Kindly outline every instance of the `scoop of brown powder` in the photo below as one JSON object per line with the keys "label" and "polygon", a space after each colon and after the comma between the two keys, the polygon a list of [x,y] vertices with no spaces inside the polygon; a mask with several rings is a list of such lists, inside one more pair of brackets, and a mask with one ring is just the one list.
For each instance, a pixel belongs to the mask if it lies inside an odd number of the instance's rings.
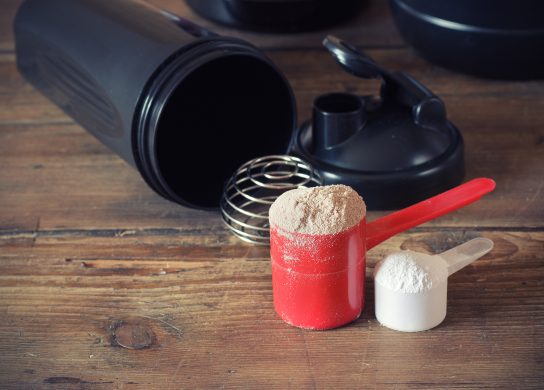
{"label": "scoop of brown powder", "polygon": [[357,224],[365,216],[366,208],[364,201],[352,187],[344,185],[332,185],[318,187],[294,189],[283,193],[272,205],[269,212],[270,223],[286,231],[310,234],[331,234],[343,231]]}

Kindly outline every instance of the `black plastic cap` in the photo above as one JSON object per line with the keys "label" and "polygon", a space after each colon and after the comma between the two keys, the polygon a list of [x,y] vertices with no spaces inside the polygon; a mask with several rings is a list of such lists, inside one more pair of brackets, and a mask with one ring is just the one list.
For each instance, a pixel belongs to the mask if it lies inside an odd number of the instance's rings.
{"label": "black plastic cap", "polygon": [[276,32],[295,32],[316,30],[331,26],[352,16],[364,2],[360,0],[344,0],[340,2],[331,0],[212,0],[187,0],[188,4],[198,13],[204,17],[225,25],[250,30]]}
{"label": "black plastic cap", "polygon": [[329,36],[322,42],[343,69],[360,78],[382,78],[382,83],[379,100],[371,96],[362,97],[346,93],[333,93],[320,96],[314,102],[313,119],[297,130],[292,152],[299,155],[313,165],[323,177],[325,184],[340,183],[350,185],[362,195],[369,209],[393,209],[407,206],[442,192],[460,183],[464,176],[464,164],[463,141],[460,133],[447,119],[445,106],[442,101],[423,85],[407,74],[391,72],[383,68],[369,57],[352,46],[335,37]]}
{"label": "black plastic cap", "polygon": [[390,0],[393,15],[398,29],[406,41],[415,48],[418,53],[429,61],[454,70],[478,76],[499,79],[521,80],[544,79],[544,2],[537,0],[484,0],[427,1],[423,0]]}

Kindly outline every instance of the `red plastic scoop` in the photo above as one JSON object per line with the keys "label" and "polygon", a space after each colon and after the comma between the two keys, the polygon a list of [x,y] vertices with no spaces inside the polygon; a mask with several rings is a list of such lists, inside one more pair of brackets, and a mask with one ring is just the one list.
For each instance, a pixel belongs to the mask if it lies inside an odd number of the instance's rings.
{"label": "red plastic scoop", "polygon": [[479,199],[484,195],[494,190],[496,185],[494,180],[487,178],[477,178],[438,195],[391,214],[366,224],[366,248],[368,250],[394,235],[463,207]]}
{"label": "red plastic scoop", "polygon": [[359,224],[337,234],[312,235],[294,232],[285,232],[272,224],[270,235],[274,305],[277,313],[287,322],[295,326],[311,329],[330,329],[346,324],[358,318],[364,306],[365,261],[366,251],[394,235],[467,205],[477,200],[495,188],[495,183],[492,179],[481,178],[472,180],[453,189],[367,224],[366,219],[362,219]]}

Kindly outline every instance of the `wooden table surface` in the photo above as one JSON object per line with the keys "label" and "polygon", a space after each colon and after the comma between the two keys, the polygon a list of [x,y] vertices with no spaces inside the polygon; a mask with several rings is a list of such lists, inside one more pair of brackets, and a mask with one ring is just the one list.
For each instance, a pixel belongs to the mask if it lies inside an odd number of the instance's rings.
{"label": "wooden table surface", "polygon": [[[321,332],[304,331],[283,323],[273,311],[268,249],[244,244],[227,232],[217,212],[194,211],[171,203],[154,194],[131,168],[26,83],[16,70],[11,25],[19,0],[1,0],[0,7],[0,279],[0,388],[276,388],[280,389],[333,388],[544,388],[544,82],[509,82],[485,80],[456,73],[428,64],[407,47],[395,30],[385,1],[371,0],[356,19],[330,31],[366,49],[369,54],[386,67],[409,72],[445,100],[450,118],[461,130],[466,140],[467,179],[484,176],[496,179],[497,190],[478,203],[390,239],[368,253],[367,273],[385,253],[402,248],[437,253],[476,236],[488,237],[496,243],[493,252],[450,278],[447,319],[432,331],[410,334],[395,332],[380,325],[374,317],[373,284],[367,275],[367,306],[360,319],[340,329]],[[240,36],[262,46],[288,77],[297,95],[300,118],[308,117],[313,97],[328,91],[367,93],[377,87],[343,73],[319,44],[325,32],[296,35],[253,34],[217,27],[192,14],[181,0],[153,0],[156,4],[226,34]],[[370,213],[371,220],[383,213]]]}

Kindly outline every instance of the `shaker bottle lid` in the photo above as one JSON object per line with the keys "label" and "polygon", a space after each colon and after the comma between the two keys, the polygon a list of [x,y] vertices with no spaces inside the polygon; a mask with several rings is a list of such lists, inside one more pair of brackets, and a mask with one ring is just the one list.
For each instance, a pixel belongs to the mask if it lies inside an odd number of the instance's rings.
{"label": "shaker bottle lid", "polygon": [[390,209],[404,207],[444,191],[460,183],[464,175],[463,141],[461,135],[454,125],[447,120],[444,103],[423,85],[405,73],[386,70],[365,54],[337,38],[330,36],[322,42],[336,60],[348,72],[363,79],[382,79],[382,85],[379,98],[342,93],[330,93],[317,97],[314,103],[312,120],[305,123],[296,131],[293,152],[312,164],[324,178],[325,184],[343,183],[353,187],[362,195],[370,209]]}

